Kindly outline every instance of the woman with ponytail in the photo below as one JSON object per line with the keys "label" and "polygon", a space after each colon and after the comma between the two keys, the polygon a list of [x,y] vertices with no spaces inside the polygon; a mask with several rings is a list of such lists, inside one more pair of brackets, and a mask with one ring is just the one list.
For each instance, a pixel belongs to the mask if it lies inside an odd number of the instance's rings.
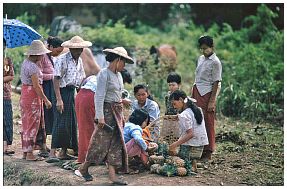
{"label": "woman with ponytail", "polygon": [[177,109],[181,113],[178,114],[179,122],[179,140],[173,143],[169,147],[169,151],[174,154],[176,147],[180,146],[179,156],[183,159],[187,159],[192,161],[193,171],[196,171],[196,159],[202,158],[201,157],[204,146],[208,144],[208,140],[202,110],[195,104],[196,100],[187,96],[185,92],[180,90],[175,90],[170,96],[170,100],[172,103],[173,107]]}

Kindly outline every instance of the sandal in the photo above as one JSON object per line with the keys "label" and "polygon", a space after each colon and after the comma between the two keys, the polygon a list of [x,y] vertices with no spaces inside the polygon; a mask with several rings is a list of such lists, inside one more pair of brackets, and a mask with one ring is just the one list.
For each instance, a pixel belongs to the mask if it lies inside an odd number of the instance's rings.
{"label": "sandal", "polygon": [[61,160],[73,160],[77,159],[77,158],[67,155],[63,157],[57,157]]}
{"label": "sandal", "polygon": [[46,158],[50,156],[49,155],[48,151],[46,152],[40,152],[39,151],[38,156]]}
{"label": "sandal", "polygon": [[75,175],[82,178],[87,182],[88,181],[92,181],[93,179],[92,175],[91,175],[88,173],[87,173],[83,175],[82,174],[79,170],[75,170],[74,173]]}
{"label": "sandal", "polygon": [[15,154],[15,151],[13,150],[5,150],[4,153],[6,155],[10,155]]}
{"label": "sandal", "polygon": [[50,157],[44,162],[49,163],[55,163],[60,161],[60,159],[56,157]]}

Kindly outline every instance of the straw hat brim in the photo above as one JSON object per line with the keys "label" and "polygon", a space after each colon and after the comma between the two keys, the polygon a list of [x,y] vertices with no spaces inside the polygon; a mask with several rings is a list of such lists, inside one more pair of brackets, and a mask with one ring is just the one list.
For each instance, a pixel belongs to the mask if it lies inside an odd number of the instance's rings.
{"label": "straw hat brim", "polygon": [[112,53],[116,54],[126,59],[128,64],[134,64],[134,60],[129,56],[119,51],[117,51],[113,49],[104,49],[103,51],[105,54]]}
{"label": "straw hat brim", "polygon": [[62,47],[71,48],[86,48],[92,46],[92,43],[88,41],[78,42],[80,43],[74,43],[69,40],[70,41],[66,41],[61,44]]}
{"label": "straw hat brim", "polygon": [[51,52],[53,52],[47,49],[42,49],[40,50],[33,50],[35,51],[31,50],[30,50],[24,53],[24,55],[41,55],[46,54]]}

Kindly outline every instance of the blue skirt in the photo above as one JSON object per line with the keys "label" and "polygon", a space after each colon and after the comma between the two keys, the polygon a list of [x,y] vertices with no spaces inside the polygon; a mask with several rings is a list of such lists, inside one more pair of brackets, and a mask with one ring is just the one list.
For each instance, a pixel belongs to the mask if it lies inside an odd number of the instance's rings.
{"label": "blue skirt", "polygon": [[3,133],[3,141],[6,141],[8,145],[11,145],[13,140],[13,113],[12,108],[11,99],[3,99],[3,117],[4,121]]}
{"label": "blue skirt", "polygon": [[[58,112],[56,108],[54,110],[54,120],[52,134],[52,139],[51,148],[68,148],[72,149],[77,152],[78,150],[77,129],[77,125],[75,109],[75,101],[74,97],[75,93],[75,87],[63,87],[65,88],[60,88],[60,91],[62,99],[64,106],[64,110],[62,114]],[[52,104],[56,104],[56,99],[54,99],[54,103]]]}

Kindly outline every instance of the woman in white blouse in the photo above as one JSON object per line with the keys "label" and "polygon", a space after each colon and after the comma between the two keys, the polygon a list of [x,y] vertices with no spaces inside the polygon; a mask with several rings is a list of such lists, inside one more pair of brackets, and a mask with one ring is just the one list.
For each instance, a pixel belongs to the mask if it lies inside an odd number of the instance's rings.
{"label": "woman in white blouse", "polygon": [[185,92],[180,90],[175,90],[170,96],[170,100],[174,108],[175,108],[181,112],[178,116],[179,122],[179,130],[180,138],[169,146],[169,151],[174,154],[176,147],[180,146],[179,156],[184,159],[190,160],[192,161],[193,171],[197,172],[196,167],[196,159],[199,159],[201,157],[204,146],[208,144],[208,139],[205,127],[205,122],[204,122],[202,110],[194,103],[196,100],[189,97],[188,98]]}

